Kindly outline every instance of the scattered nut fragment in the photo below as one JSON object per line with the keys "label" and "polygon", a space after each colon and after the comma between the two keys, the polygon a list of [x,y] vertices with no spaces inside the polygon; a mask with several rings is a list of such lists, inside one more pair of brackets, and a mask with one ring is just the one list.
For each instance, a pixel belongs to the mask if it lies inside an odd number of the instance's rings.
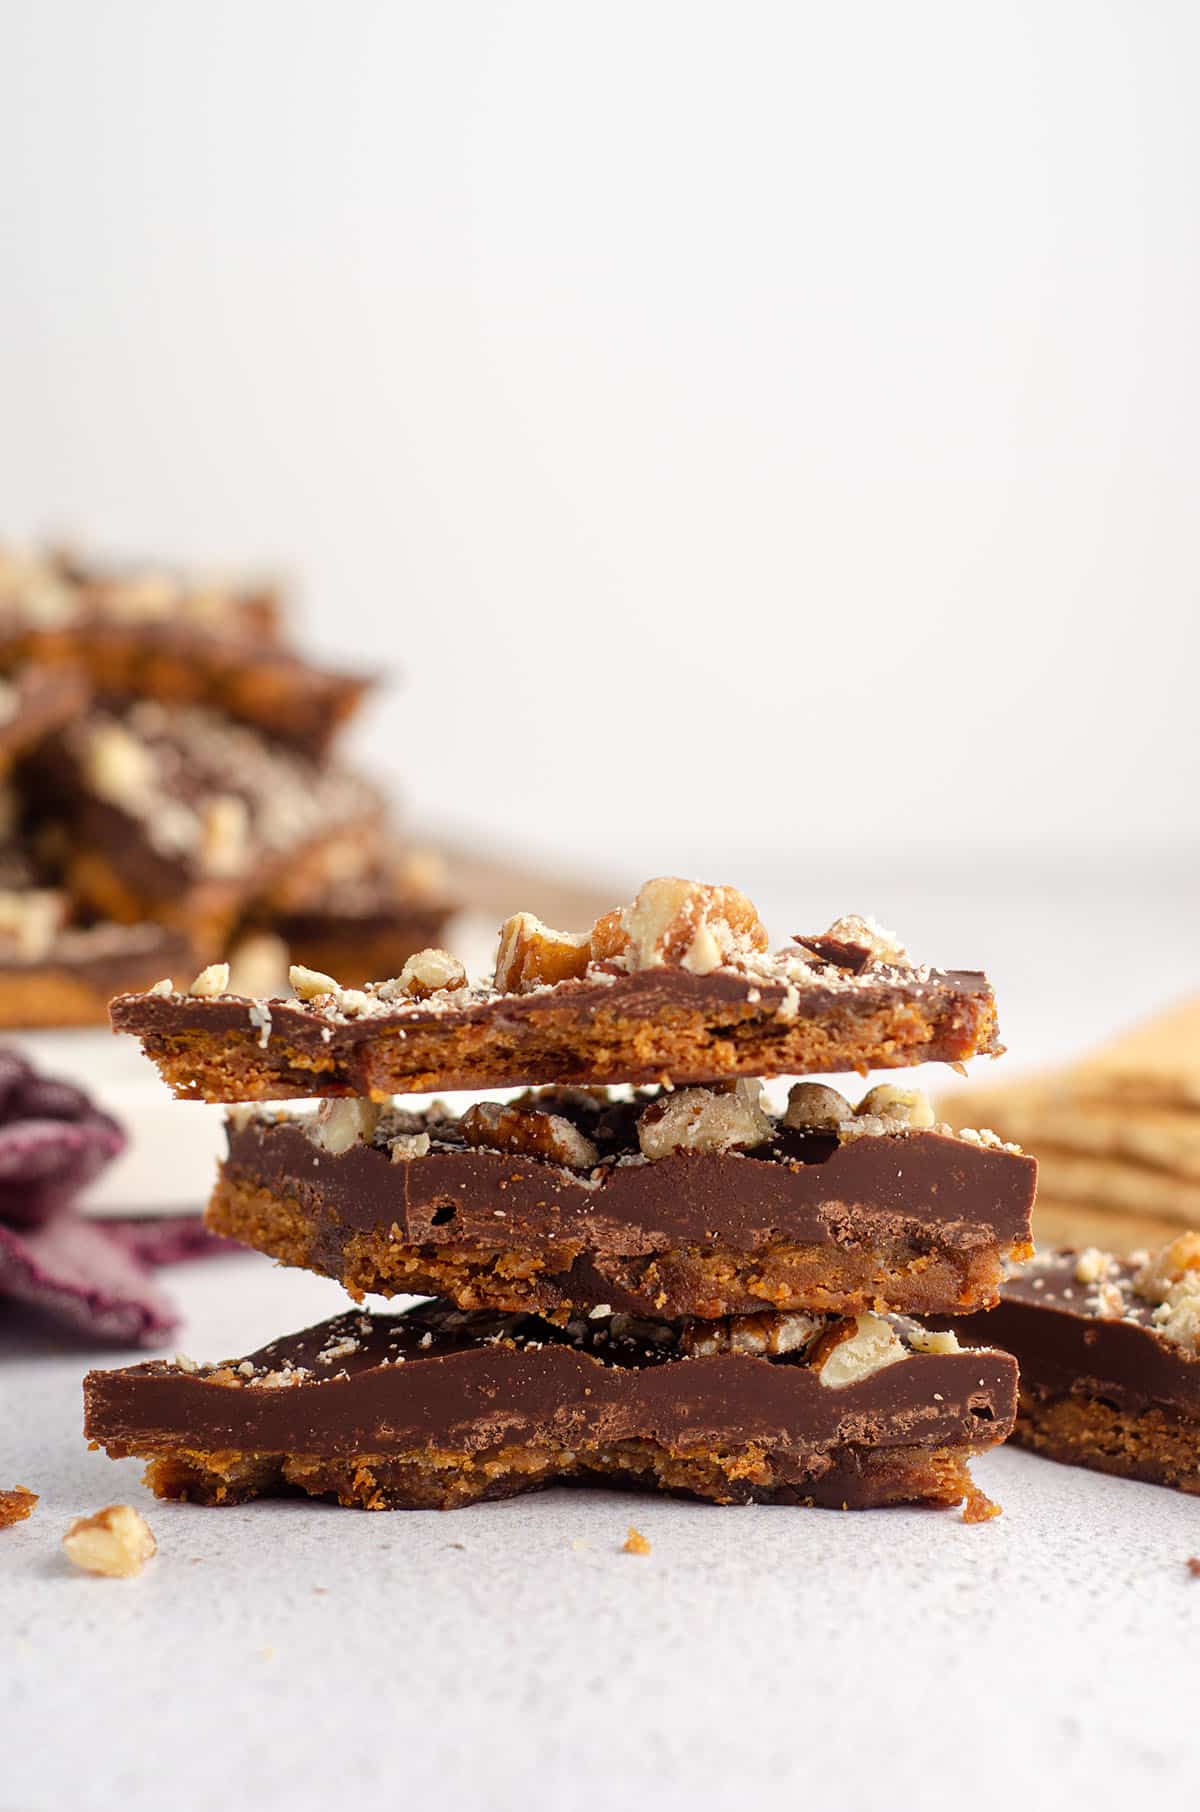
{"label": "scattered nut fragment", "polygon": [[314,1140],[332,1156],[339,1156],[360,1142],[370,1143],[384,1109],[383,1105],[366,1098],[350,1097],[323,1101],[318,1111],[313,1130]]}
{"label": "scattered nut fragment", "polygon": [[151,986],[148,991],[151,995],[159,997],[170,997],[174,992],[174,984],[170,978],[163,978]]}
{"label": "scattered nut fragment", "polygon": [[85,776],[93,791],[103,799],[122,807],[141,805],[154,790],[157,772],[155,759],[146,746],[119,723],[105,721],[95,724],[89,735],[84,756]]}
{"label": "scattered nut fragment", "polygon": [[852,1385],[895,1363],[910,1358],[910,1352],[888,1321],[871,1312],[841,1322],[822,1336],[813,1363],[823,1386],[838,1389]]}
{"label": "scattered nut fragment", "polygon": [[680,1336],[680,1349],[687,1357],[703,1357],[725,1352],[739,1352],[775,1356],[806,1349],[826,1325],[826,1317],[802,1312],[764,1312],[725,1318],[709,1322],[694,1322],[684,1327]]}
{"label": "scattered nut fragment", "polygon": [[386,982],[377,990],[378,998],[388,1001],[404,998],[420,1000],[440,991],[455,991],[467,985],[467,975],[463,964],[448,951],[438,948],[429,948],[416,953],[405,962],[398,977]]}
{"label": "scattered nut fragment", "polygon": [[389,1139],[387,1148],[391,1163],[416,1160],[427,1155],[431,1146],[430,1136],[426,1131],[416,1133],[400,1133]]}
{"label": "scattered nut fragment", "polygon": [[630,971],[674,965],[697,975],[706,975],[724,964],[742,962],[753,953],[767,950],[769,938],[751,901],[731,886],[714,886],[673,877],[661,877],[647,882],[630,906],[602,916],[591,929],[592,956],[599,960],[619,960]]}
{"label": "scattered nut fragment", "polygon": [[915,1130],[931,1128],[935,1123],[935,1117],[929,1100],[922,1091],[915,1089],[904,1089],[892,1084],[880,1084],[871,1089],[860,1102],[856,1111],[859,1116],[870,1116],[892,1121]]}
{"label": "scattered nut fragment", "polygon": [[69,1559],[83,1570],[111,1577],[130,1577],[139,1573],[146,1561],[154,1555],[157,1545],[149,1525],[137,1510],[127,1505],[111,1505],[90,1516],[75,1519],[63,1539],[63,1547]]}
{"label": "scattered nut fragment", "polygon": [[1166,1300],[1171,1291],[1192,1273],[1200,1282],[1200,1233],[1186,1232],[1146,1257],[1133,1279],[1133,1286],[1138,1295],[1149,1301],[1160,1303]]}
{"label": "scattered nut fragment", "polygon": [[196,976],[188,990],[189,995],[204,998],[212,998],[222,996],[228,991],[230,972],[229,963],[222,962],[209,965]]}
{"label": "scattered nut fragment", "polygon": [[898,966],[911,966],[911,960],[906,949],[895,935],[868,916],[845,915],[834,922],[817,942],[861,948],[868,953],[870,961]]}
{"label": "scattered nut fragment", "polygon": [[1095,1284],[1107,1277],[1114,1263],[1113,1255],[1092,1245],[1083,1249],[1078,1256],[1074,1272],[1076,1281],[1086,1285]]}
{"label": "scattered nut fragment", "polygon": [[500,929],[494,980],[495,987],[504,992],[524,992],[540,986],[583,976],[591,959],[591,935],[559,932],[548,927],[533,914],[520,912],[506,920]]}
{"label": "scattered nut fragment", "polygon": [[963,1350],[956,1333],[952,1330],[941,1331],[928,1329],[918,1324],[913,1324],[907,1331],[907,1343],[912,1350],[925,1354],[945,1355],[958,1353]]}
{"label": "scattered nut fragment", "polygon": [[651,1542],[632,1525],[628,1529],[627,1537],[623,1545],[622,1552],[638,1555],[647,1555],[651,1553]]}
{"label": "scattered nut fragment", "polygon": [[235,876],[245,866],[249,853],[250,823],[249,809],[244,799],[238,794],[220,794],[213,797],[203,809],[201,824],[201,858],[206,868],[215,876]]}
{"label": "scattered nut fragment", "polygon": [[811,1082],[802,1082],[791,1085],[782,1124],[791,1129],[806,1131],[831,1131],[853,1116],[854,1111],[849,1102],[840,1092],[828,1086]]}
{"label": "scattered nut fragment", "polygon": [[29,1517],[38,1501],[39,1495],[22,1486],[16,1486],[10,1489],[0,1490],[0,1528],[10,1526]]}
{"label": "scattered nut fragment", "polygon": [[773,1123],[761,1106],[761,1082],[742,1078],[730,1091],[705,1087],[687,1088],[661,1097],[643,1110],[636,1126],[641,1153],[651,1161],[663,1159],[678,1151],[720,1153],[759,1146],[774,1135]]}
{"label": "scattered nut fragment", "polygon": [[599,1150],[569,1119],[529,1106],[486,1102],[473,1105],[462,1115],[459,1125],[463,1137],[470,1145],[546,1158],[571,1168],[590,1169],[598,1162]]}
{"label": "scattered nut fragment", "polygon": [[338,997],[341,992],[339,985],[332,977],[299,964],[292,964],[288,971],[289,984],[294,994],[302,1000],[314,1000],[328,996]]}
{"label": "scattered nut fragment", "polygon": [[34,963],[47,956],[66,919],[67,901],[64,893],[50,889],[0,889],[0,944],[9,946],[20,959]]}

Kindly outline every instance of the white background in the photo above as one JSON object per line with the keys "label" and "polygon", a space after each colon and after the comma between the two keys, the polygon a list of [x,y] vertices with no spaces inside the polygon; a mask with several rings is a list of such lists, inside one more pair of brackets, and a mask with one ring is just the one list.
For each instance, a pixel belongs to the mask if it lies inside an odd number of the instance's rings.
{"label": "white background", "polygon": [[739,852],[801,851],[810,867],[848,850],[1022,848],[1069,871],[1076,847],[1097,844],[1142,862],[1195,827],[1196,493],[1200,423],[1200,10],[1168,0],[914,4],[438,4],[0,0],[0,524],[15,534],[65,526],[115,549],[282,564],[301,581],[313,638],[328,653],[404,671],[406,688],[374,711],[359,739],[406,781],[416,815],[600,870],[694,869],[737,880]]}

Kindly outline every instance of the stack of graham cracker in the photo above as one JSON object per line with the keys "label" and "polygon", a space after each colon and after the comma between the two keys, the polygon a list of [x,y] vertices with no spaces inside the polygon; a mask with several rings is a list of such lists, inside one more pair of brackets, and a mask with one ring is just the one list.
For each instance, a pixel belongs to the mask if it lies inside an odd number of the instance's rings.
{"label": "stack of graham cracker", "polygon": [[938,1104],[950,1125],[986,1125],[1039,1158],[1039,1187],[1034,1221],[1035,1235],[1042,1246],[1065,1242],[1128,1250],[1175,1237],[1183,1227],[1200,1225],[1200,998],[1193,998],[1119,1035],[1110,1043],[1069,1066],[1004,1083],[964,1087]]}

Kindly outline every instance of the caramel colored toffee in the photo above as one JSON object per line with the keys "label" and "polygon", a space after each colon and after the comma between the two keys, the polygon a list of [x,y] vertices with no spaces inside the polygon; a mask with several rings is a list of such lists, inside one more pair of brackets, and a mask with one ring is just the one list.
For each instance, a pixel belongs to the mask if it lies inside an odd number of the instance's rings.
{"label": "caramel colored toffee", "polygon": [[[1041,1254],[1003,1286],[1000,1305],[978,1321],[959,1325],[961,1338],[985,1338],[1013,1353],[1020,1367],[1020,1401],[1014,1439],[1052,1459],[1200,1493],[1200,1269],[1200,1237],[1188,1234],[1139,1266],[1093,1248]],[[1193,1266],[1173,1264],[1172,1255],[1189,1242],[1193,1249]]]}
{"label": "caramel colored toffee", "polygon": [[[479,1105],[460,1119],[438,1109],[419,1115],[346,1102],[306,1116],[234,1115],[227,1124],[229,1148],[207,1216],[210,1228],[288,1263],[336,1277],[352,1292],[431,1294],[467,1309],[535,1310],[556,1315],[600,1306],[657,1318],[716,1317],[761,1309],[951,1313],[994,1303],[1006,1260],[1027,1255],[1037,1164],[1021,1154],[894,1123],[849,1118],[839,1132],[797,1129],[736,1098],[706,1090],[609,1102],[602,1091],[550,1090],[519,1103]],[[703,1135],[702,1113],[715,1112],[730,1135],[756,1139],[751,1150],[700,1148],[667,1141],[665,1110],[685,1122],[676,1139]]]}
{"label": "caramel colored toffee", "polygon": [[857,974],[787,951],[740,967],[722,965],[702,974],[666,964],[629,971],[617,962],[592,961],[585,974],[522,992],[460,986],[407,1000],[394,983],[373,984],[346,1005],[344,989],[305,999],[259,1002],[236,996],[126,995],[111,1003],[113,1029],[134,1033],[177,1096],[227,1103],[319,1096],[362,1096],[580,1081],[591,1083],[701,1082],[724,1077],[827,1073],[898,1067],[933,1060],[955,1061],[998,1049],[993,991],[983,974],[875,964]]}
{"label": "caramel colored toffee", "polygon": [[560,1328],[533,1318],[459,1313],[434,1304],[398,1315],[345,1315],[213,1369],[182,1359],[87,1375],[85,1433],[113,1456],[147,1459],[147,1482],[160,1495],[217,1504],[298,1491],[365,1508],[450,1508],[554,1483],[618,1483],[675,1492],[720,1503],[759,1501],[857,1508],[900,1502],[956,1503],[972,1494],[968,1458],[1006,1438],[1015,1410],[1016,1364],[1002,1352],[957,1349],[954,1338],[868,1315],[848,1321],[765,1315],[689,1328],[592,1318]]}

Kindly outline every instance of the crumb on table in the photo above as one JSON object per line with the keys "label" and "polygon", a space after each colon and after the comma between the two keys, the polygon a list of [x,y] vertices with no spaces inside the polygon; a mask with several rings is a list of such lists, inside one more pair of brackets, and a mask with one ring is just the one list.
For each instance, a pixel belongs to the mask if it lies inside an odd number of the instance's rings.
{"label": "crumb on table", "polygon": [[83,1570],[110,1577],[131,1577],[140,1573],[145,1562],[155,1554],[157,1546],[155,1538],[147,1522],[136,1509],[128,1505],[111,1505],[90,1516],[75,1519],[63,1539],[63,1548],[69,1560]]}
{"label": "crumb on table", "polygon": [[38,1501],[38,1495],[22,1486],[16,1486],[10,1489],[0,1491],[0,1528],[10,1526],[29,1517]]}
{"label": "crumb on table", "polygon": [[651,1553],[651,1542],[632,1525],[630,1525],[622,1551],[626,1553],[641,1555],[647,1555]]}
{"label": "crumb on table", "polygon": [[964,1523],[975,1524],[994,1519],[1001,1514],[1001,1506],[991,1500],[978,1487],[970,1485],[965,1495],[962,1519]]}

